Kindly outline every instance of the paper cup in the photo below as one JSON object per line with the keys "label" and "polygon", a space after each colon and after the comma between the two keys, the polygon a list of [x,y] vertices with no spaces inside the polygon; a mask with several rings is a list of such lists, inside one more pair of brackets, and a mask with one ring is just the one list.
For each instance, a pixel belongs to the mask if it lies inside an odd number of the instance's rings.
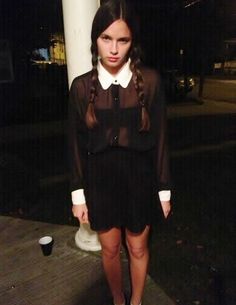
{"label": "paper cup", "polygon": [[43,255],[46,256],[47,256],[51,255],[52,251],[53,244],[53,240],[52,236],[44,236],[39,239],[39,243],[41,247]]}

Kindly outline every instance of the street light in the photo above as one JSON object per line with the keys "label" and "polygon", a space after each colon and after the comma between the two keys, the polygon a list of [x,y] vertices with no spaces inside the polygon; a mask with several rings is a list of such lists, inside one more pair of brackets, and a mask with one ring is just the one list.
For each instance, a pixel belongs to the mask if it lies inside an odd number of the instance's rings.
{"label": "street light", "polygon": [[185,0],[184,8],[187,8],[192,6],[196,4],[201,2],[203,0]]}

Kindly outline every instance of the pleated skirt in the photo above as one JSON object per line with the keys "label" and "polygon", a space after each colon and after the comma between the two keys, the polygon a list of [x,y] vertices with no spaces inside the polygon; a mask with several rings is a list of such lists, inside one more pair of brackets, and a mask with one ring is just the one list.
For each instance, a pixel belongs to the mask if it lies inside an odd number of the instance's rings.
{"label": "pleated skirt", "polygon": [[125,228],[134,233],[138,233],[143,231],[147,225],[151,225],[156,220],[157,206],[157,192],[154,155],[153,151],[140,152],[129,150],[125,148],[112,148],[102,152],[94,154],[89,154],[88,159],[85,193],[88,208],[90,225],[93,230],[98,231],[108,230],[114,227]]}

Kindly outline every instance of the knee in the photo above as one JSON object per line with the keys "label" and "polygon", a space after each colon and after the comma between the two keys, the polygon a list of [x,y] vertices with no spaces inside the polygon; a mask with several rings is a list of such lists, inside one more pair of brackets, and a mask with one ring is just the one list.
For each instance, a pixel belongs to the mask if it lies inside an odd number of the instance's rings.
{"label": "knee", "polygon": [[103,257],[111,260],[115,258],[120,255],[120,244],[116,244],[118,245],[103,246],[102,249],[102,253]]}
{"label": "knee", "polygon": [[148,250],[147,247],[143,246],[133,246],[128,243],[127,242],[127,246],[129,253],[129,255],[133,258],[137,259],[141,259],[147,255],[148,254]]}

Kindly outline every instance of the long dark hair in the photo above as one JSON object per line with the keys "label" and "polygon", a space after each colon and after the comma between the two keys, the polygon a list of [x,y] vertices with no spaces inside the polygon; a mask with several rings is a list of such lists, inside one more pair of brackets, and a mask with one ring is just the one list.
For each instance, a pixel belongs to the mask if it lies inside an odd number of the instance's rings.
{"label": "long dark hair", "polygon": [[135,17],[134,12],[131,7],[127,4],[125,0],[107,0],[103,1],[94,18],[92,26],[91,37],[92,68],[91,85],[90,95],[88,107],[86,115],[86,123],[89,128],[93,128],[98,123],[94,109],[94,105],[97,93],[98,75],[97,67],[98,61],[98,56],[97,39],[114,21],[121,19],[126,22],[132,36],[132,43],[127,57],[131,59],[130,68],[133,73],[133,77],[134,83],[138,97],[139,104],[141,108],[141,126],[140,131],[147,131],[150,127],[150,123],[144,92],[144,82],[142,74],[140,70],[141,59],[141,52],[138,40],[138,24]]}

